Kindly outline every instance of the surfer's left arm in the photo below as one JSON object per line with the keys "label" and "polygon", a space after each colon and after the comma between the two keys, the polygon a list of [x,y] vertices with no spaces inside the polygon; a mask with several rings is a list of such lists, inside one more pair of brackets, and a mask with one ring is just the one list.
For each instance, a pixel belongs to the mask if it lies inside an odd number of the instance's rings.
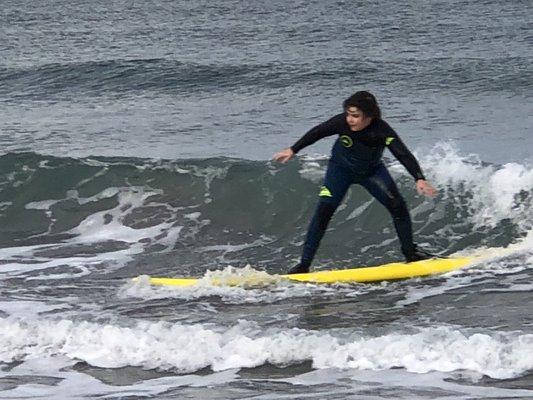
{"label": "surfer's left arm", "polygon": [[385,132],[385,145],[398,160],[407,170],[412,175],[415,180],[418,193],[431,197],[435,197],[437,195],[437,191],[425,178],[417,160],[393,129],[384,121]]}

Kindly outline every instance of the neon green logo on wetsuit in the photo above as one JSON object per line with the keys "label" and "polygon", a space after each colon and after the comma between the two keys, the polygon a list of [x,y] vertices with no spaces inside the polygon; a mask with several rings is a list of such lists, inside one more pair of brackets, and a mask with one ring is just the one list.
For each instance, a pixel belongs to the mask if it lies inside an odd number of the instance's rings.
{"label": "neon green logo on wetsuit", "polygon": [[394,139],[394,137],[386,137],[385,144],[388,146]]}
{"label": "neon green logo on wetsuit", "polygon": [[352,146],[353,145],[353,141],[351,137],[346,135],[342,135],[341,137],[340,135],[340,142],[341,142],[343,146],[348,148]]}
{"label": "neon green logo on wetsuit", "polygon": [[322,186],[319,195],[319,197],[332,197],[332,195],[330,191],[326,186]]}

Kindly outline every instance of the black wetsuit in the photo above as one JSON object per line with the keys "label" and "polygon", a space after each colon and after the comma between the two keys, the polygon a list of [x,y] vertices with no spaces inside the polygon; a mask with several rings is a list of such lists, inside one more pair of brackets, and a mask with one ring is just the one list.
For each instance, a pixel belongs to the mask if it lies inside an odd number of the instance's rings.
{"label": "black wetsuit", "polygon": [[404,255],[408,256],[417,250],[413,240],[410,216],[404,200],[382,161],[383,152],[386,146],[416,180],[425,179],[416,159],[403,143],[395,131],[384,120],[376,119],[361,131],[351,131],[346,121],[346,114],[342,113],[315,127],[308,132],[291,147],[295,153],[325,137],[335,135],[339,136],[333,147],[324,183],[320,190],[320,200],[308,230],[300,264],[304,269],[308,269],[312,261],[332,215],[341,202],[351,184],[359,184],[366,188],[391,213]]}

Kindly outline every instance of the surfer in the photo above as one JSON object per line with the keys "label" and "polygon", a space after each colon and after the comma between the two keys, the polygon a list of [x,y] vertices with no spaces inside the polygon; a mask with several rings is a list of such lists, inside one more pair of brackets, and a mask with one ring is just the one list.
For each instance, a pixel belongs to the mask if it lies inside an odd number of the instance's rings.
{"label": "surfer", "polygon": [[344,112],[335,116],[311,129],[292,146],[280,151],[273,156],[274,161],[285,163],[304,148],[327,136],[338,135],[331,154],[323,186],[320,188],[318,205],[309,226],[300,262],[289,270],[289,273],[307,273],[329,222],[351,184],[360,184],[390,212],[401,245],[401,249],[407,262],[417,261],[434,257],[418,248],[413,240],[411,219],[405,202],[382,160],[383,152],[386,146],[415,179],[417,192],[433,198],[437,193],[436,189],[426,181],[418,162],[396,133],[381,117],[381,110],[374,95],[366,91],[358,91],[343,102]]}

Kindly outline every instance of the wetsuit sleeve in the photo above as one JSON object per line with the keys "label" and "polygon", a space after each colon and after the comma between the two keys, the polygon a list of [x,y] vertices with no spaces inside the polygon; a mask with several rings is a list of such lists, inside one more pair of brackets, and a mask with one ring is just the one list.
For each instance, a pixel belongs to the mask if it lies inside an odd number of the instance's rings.
{"label": "wetsuit sleeve", "polygon": [[391,152],[413,177],[416,181],[420,179],[426,180],[424,176],[418,162],[414,156],[405,145],[397,134],[386,122],[382,121],[384,129],[383,129],[385,144]]}
{"label": "wetsuit sleeve", "polygon": [[316,126],[310,130],[295,143],[295,144],[290,147],[296,155],[301,149],[313,144],[324,137],[331,136],[339,132],[339,126],[345,118],[343,113],[336,116]]}

